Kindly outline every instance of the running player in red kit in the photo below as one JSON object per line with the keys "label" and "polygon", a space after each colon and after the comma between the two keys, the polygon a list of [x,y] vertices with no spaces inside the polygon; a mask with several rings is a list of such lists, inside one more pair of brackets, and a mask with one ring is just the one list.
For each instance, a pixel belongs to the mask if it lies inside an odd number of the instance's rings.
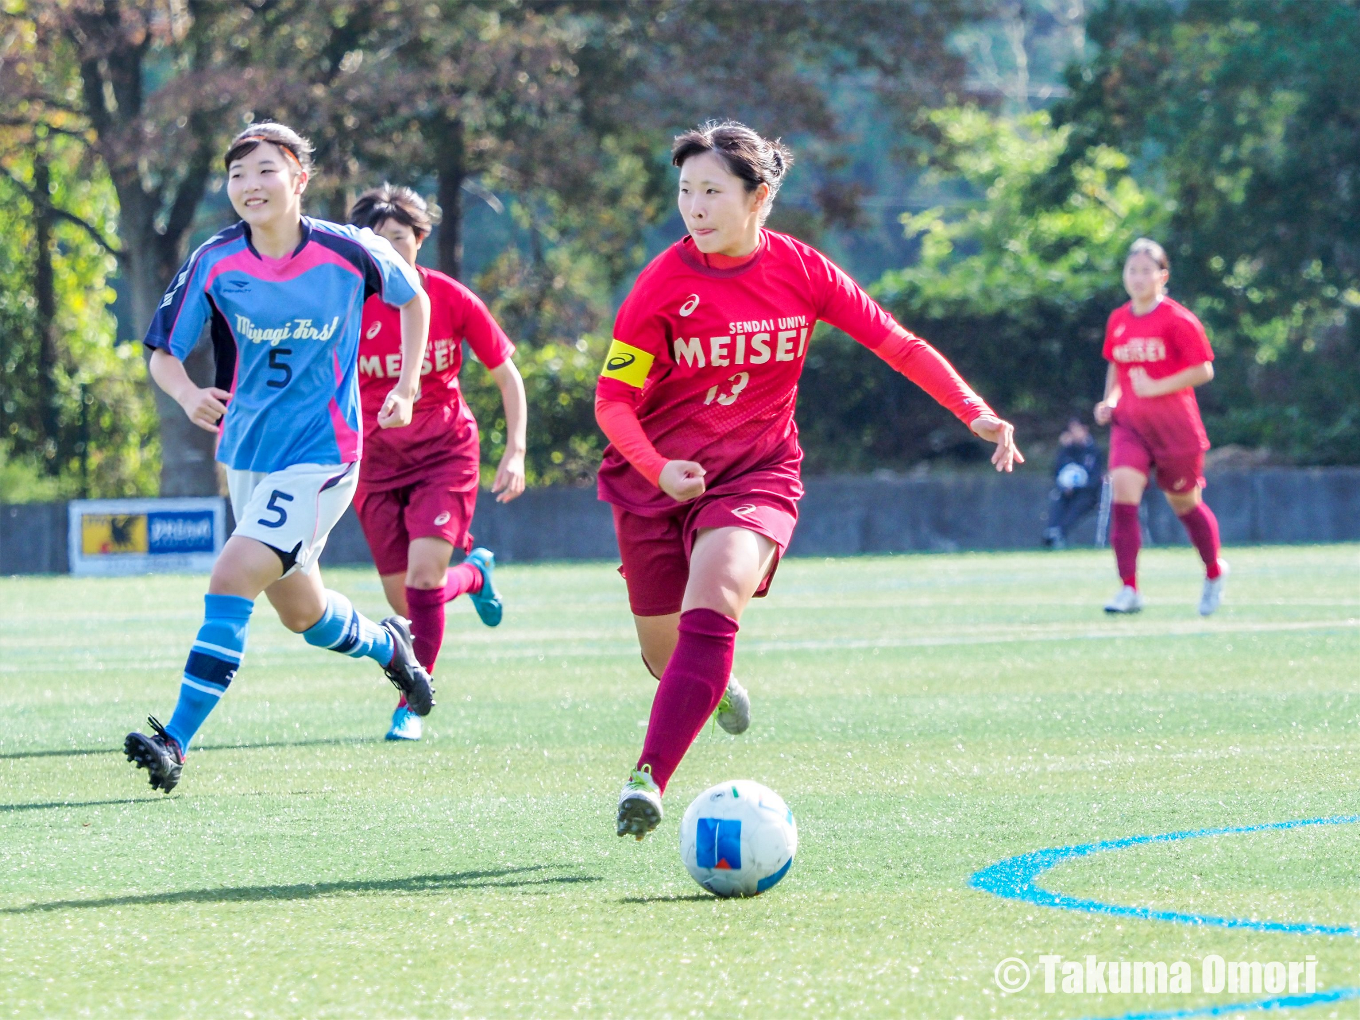
{"label": "running player in red kit", "polygon": [[1190,311],[1165,294],[1170,265],[1162,246],[1143,237],[1131,246],[1122,275],[1131,300],[1113,312],[1108,321],[1103,355],[1109,363],[1104,397],[1094,408],[1095,421],[1111,425],[1110,465],[1112,500],[1110,540],[1123,586],[1104,608],[1110,613],[1137,613],[1144,605],[1137,587],[1136,569],[1141,540],[1138,510],[1151,470],[1204,563],[1207,574],[1198,608],[1201,615],[1212,615],[1222,600],[1226,565],[1220,558],[1219,528],[1215,515],[1202,499],[1204,456],[1210,446],[1193,389],[1213,379],[1213,353],[1201,323]]}
{"label": "running player in red kit", "polygon": [[[493,583],[494,556],[484,548],[471,549],[470,532],[480,475],[479,431],[457,383],[464,339],[501,388],[508,440],[492,486],[501,503],[519,497],[525,486],[526,399],[522,379],[511,358],[515,348],[480,299],[455,279],[416,265],[416,253],[434,225],[426,204],[413,190],[385,184],[362,194],[351,211],[351,221],[385,237],[418,274],[430,301],[430,332],[411,424],[400,439],[377,428],[375,416],[384,392],[402,369],[396,316],[380,301],[365,302],[359,353],[359,381],[366,433],[355,506],[390,604],[411,621],[415,657],[432,674],[444,638],[446,602],[467,593],[484,625],[497,626],[503,609]],[[394,713],[387,740],[420,740],[421,720],[401,699]],[[462,564],[449,568],[455,547],[468,554]]]}
{"label": "running player in red kit", "polygon": [[641,756],[618,800],[617,833],[642,839],[662,818],[661,793],[695,737],[728,691],[738,622],[750,598],[765,594],[797,519],[801,455],[794,418],[797,384],[817,320],[842,328],[953,411],[976,434],[997,444],[992,463],[1005,472],[1021,461],[1010,424],[998,419],[937,351],[901,327],[845,273],[810,246],[762,227],[792,158],[788,150],[735,122],[711,123],[677,137],[672,154],[680,173],[678,204],[689,234],[651,262],[622,306],[597,391],[596,418],[609,440],[599,475],[600,498],[611,503],[632,612],[645,662],[659,680]]}

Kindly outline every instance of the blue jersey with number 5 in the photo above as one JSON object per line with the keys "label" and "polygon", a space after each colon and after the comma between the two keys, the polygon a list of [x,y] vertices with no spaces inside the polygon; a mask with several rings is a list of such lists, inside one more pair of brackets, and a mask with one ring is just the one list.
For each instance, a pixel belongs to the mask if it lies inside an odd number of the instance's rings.
{"label": "blue jersey with number 5", "polygon": [[266,473],[300,463],[334,464],[358,461],[361,453],[362,432],[356,371],[362,308],[367,297],[377,293],[388,305],[405,305],[420,288],[418,276],[385,239],[369,230],[303,217],[301,243],[287,258],[273,259],[260,255],[252,245],[248,225],[242,221],[220,232],[195,251],[176,276],[151,323],[144,343],[184,360],[195,347],[205,324],[210,324],[216,359],[216,385],[233,393],[220,429],[217,459],[230,468]]}

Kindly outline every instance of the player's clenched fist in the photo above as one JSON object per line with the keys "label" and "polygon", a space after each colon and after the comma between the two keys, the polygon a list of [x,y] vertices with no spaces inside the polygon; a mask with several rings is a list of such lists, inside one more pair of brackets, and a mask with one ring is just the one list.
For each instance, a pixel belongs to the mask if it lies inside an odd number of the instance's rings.
{"label": "player's clenched fist", "polygon": [[377,416],[377,422],[381,428],[405,427],[411,423],[414,398],[401,392],[399,386],[388,393]]}
{"label": "player's clenched fist", "polygon": [[689,502],[701,496],[705,490],[704,477],[705,469],[695,461],[671,460],[663,467],[658,480],[658,485],[664,492],[678,502]]}

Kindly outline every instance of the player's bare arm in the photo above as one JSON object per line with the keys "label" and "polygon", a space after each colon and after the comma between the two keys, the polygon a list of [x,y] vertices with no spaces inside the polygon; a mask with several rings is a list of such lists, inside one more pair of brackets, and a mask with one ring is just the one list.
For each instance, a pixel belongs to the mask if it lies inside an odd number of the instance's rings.
{"label": "player's bare arm", "polygon": [[385,401],[378,415],[378,422],[381,428],[403,427],[410,424],[413,404],[418,393],[419,373],[424,357],[428,336],[430,313],[430,300],[422,288],[414,297],[401,306],[402,366],[400,377]]}
{"label": "player's bare arm", "polygon": [[225,414],[231,393],[215,387],[198,387],[188,375],[182,362],[163,348],[152,351],[149,369],[153,379],[161,389],[179,404],[192,422],[206,431],[217,434],[219,422]]}
{"label": "player's bare arm", "polygon": [[1141,398],[1149,398],[1167,395],[1184,389],[1197,387],[1211,381],[1215,375],[1212,362],[1204,362],[1160,379],[1152,379],[1143,368],[1134,368],[1130,370],[1130,381],[1135,395]]}
{"label": "player's bare arm", "polygon": [[497,502],[506,503],[522,494],[525,487],[525,456],[527,444],[527,400],[522,378],[514,362],[508,359],[489,371],[500,390],[506,423],[506,445],[493,482],[492,490],[497,496]]}
{"label": "player's bare arm", "polygon": [[1119,401],[1121,394],[1116,366],[1112,362],[1107,368],[1107,372],[1104,395],[1101,401],[1096,404],[1094,410],[1094,420],[1101,425],[1108,425],[1112,419],[1113,410]]}

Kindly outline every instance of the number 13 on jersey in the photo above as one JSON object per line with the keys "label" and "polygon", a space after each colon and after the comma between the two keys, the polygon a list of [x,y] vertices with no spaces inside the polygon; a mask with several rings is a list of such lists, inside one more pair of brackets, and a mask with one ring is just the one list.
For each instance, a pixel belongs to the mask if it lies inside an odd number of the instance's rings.
{"label": "number 13 on jersey", "polygon": [[749,381],[749,372],[740,372],[730,377],[721,388],[726,389],[725,393],[719,393],[720,385],[715,385],[709,388],[703,401],[705,405],[711,404],[715,401],[721,405],[728,406],[734,403]]}

